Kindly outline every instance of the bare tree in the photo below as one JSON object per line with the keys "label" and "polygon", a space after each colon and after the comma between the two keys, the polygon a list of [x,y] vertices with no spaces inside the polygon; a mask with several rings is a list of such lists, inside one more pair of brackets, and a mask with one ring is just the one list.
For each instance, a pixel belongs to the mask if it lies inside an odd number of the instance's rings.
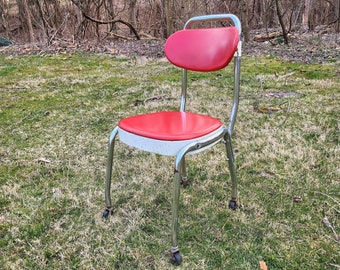
{"label": "bare tree", "polygon": [[312,30],[311,27],[310,21],[312,8],[313,6],[313,1],[315,0],[304,0],[305,6],[304,4],[304,9],[302,19],[302,25],[304,29]]}
{"label": "bare tree", "polygon": [[83,5],[82,3],[75,0],[72,0],[76,6],[80,9],[84,17],[91,22],[95,23],[96,25],[96,32],[98,37],[99,35],[99,25],[115,25],[116,23],[120,23],[128,27],[132,33],[136,36],[137,39],[140,39],[138,33],[132,24],[121,19],[117,19],[103,20],[100,19],[100,9],[103,5],[103,2],[97,2],[96,5],[95,13],[97,17],[93,17],[88,14],[89,10],[90,9],[87,9],[88,11],[85,10]]}
{"label": "bare tree", "polygon": [[164,37],[167,37],[172,33],[173,29],[173,13],[174,11],[172,9],[174,0],[161,0],[161,11],[162,17],[163,33]]}
{"label": "bare tree", "polygon": [[283,19],[283,16],[280,5],[280,1],[279,0],[275,0],[276,8],[279,21],[280,25],[281,25],[283,37],[284,38],[284,42],[287,46],[289,42],[288,39],[288,34],[286,28],[285,23]]}
{"label": "bare tree", "polygon": [[336,18],[335,27],[336,32],[339,33],[340,31],[340,0],[336,0],[335,3],[335,14]]}
{"label": "bare tree", "polygon": [[7,17],[7,9],[8,9],[7,5],[7,1],[3,0],[0,0],[0,28],[1,26],[0,30],[4,31],[6,36],[8,36],[8,32]]}
{"label": "bare tree", "polygon": [[38,8],[38,11],[40,16],[39,16],[42,22],[44,32],[45,32],[47,38],[48,44],[49,44],[51,40],[50,39],[49,30],[49,26],[47,21],[46,20],[42,5],[41,4],[39,0],[36,0],[35,2]]}
{"label": "bare tree", "polygon": [[[129,23],[134,26],[136,26],[136,8],[137,0],[129,0]],[[130,30],[130,33],[132,33],[132,30]]]}
{"label": "bare tree", "polygon": [[18,7],[19,13],[19,17],[22,23],[22,27],[28,29],[29,38],[29,42],[32,43],[34,42],[34,34],[32,22],[31,18],[31,14],[27,3],[27,0],[16,0]]}
{"label": "bare tree", "polygon": [[248,3],[246,0],[242,0],[240,4],[241,6],[241,19],[242,23],[243,35],[246,43],[247,42],[250,40],[249,26],[248,22],[249,18],[248,10],[249,12]]}

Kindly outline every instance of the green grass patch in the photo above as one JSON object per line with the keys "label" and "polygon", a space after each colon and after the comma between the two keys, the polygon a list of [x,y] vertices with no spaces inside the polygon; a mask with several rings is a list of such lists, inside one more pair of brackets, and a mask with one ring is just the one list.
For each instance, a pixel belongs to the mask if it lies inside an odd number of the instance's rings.
{"label": "green grass patch", "polygon": [[[112,198],[115,206],[114,215],[106,221],[101,216],[105,206],[104,197],[107,144],[109,134],[120,118],[139,113],[179,108],[179,100],[181,71],[162,60],[139,61],[135,59],[78,53],[43,56],[17,56],[0,55],[0,262],[4,269],[171,269],[169,258],[173,159],[137,151],[117,142]],[[331,64],[311,65],[281,61],[272,57],[262,58],[244,57],[242,63],[241,101],[235,131],[234,145],[239,183],[239,209],[234,212],[228,209],[230,190],[229,173],[223,145],[219,145],[206,152],[187,158],[188,166],[189,186],[181,191],[179,243],[183,258],[182,269],[259,269],[259,262],[264,260],[270,269],[337,269],[339,265],[339,241],[322,221],[326,217],[339,234],[340,191],[339,186],[339,68]],[[227,121],[231,103],[229,98],[232,87],[232,68],[210,74],[189,73],[188,110],[210,114]]]}

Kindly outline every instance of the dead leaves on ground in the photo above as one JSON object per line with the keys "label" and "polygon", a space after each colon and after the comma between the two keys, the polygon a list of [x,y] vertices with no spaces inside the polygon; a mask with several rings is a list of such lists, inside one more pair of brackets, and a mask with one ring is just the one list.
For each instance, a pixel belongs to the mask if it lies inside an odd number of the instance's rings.
{"label": "dead leaves on ground", "polygon": [[284,110],[284,105],[288,102],[285,102],[278,105],[274,105],[260,106],[257,104],[253,105],[255,106],[253,107],[255,112],[265,114],[271,114],[279,111]]}

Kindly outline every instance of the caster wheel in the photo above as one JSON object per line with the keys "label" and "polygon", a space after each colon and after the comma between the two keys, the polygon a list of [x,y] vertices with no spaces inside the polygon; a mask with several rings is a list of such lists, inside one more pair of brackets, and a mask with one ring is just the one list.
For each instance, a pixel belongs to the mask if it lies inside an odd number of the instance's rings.
{"label": "caster wheel", "polygon": [[188,186],[188,181],[186,177],[183,177],[181,181],[181,184],[184,188]]}
{"label": "caster wheel", "polygon": [[236,210],[237,206],[237,204],[235,200],[230,200],[229,203],[228,207],[229,205],[229,209]]}
{"label": "caster wheel", "polygon": [[103,212],[102,217],[104,218],[108,218],[110,214],[111,211],[107,209]]}
{"label": "caster wheel", "polygon": [[182,257],[179,251],[178,251],[172,254],[172,261],[173,265],[178,266],[180,265],[182,261]]}

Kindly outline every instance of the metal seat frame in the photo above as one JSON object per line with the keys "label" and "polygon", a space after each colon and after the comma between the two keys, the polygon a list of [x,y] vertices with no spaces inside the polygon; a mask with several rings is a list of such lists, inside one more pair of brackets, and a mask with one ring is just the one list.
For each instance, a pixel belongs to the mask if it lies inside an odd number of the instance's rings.
{"label": "metal seat frame", "polygon": [[[239,35],[239,40],[237,49],[234,55],[234,77],[233,102],[230,114],[228,126],[220,128],[213,136],[206,139],[193,141],[182,147],[175,156],[173,188],[172,211],[172,223],[171,227],[172,237],[170,252],[171,251],[173,263],[177,265],[181,263],[182,258],[179,252],[178,243],[178,220],[179,204],[180,188],[181,184],[186,183],[187,179],[185,156],[203,150],[216,144],[217,142],[222,141],[225,145],[231,180],[231,198],[229,202],[229,208],[236,209],[237,205],[237,183],[234,153],[232,145],[232,136],[237,114],[239,103],[240,75],[241,51],[241,24],[238,18],[232,14],[217,14],[215,15],[210,15],[193,17],[186,22],[184,29],[189,29],[196,23],[219,21],[225,21],[232,24],[238,29]],[[111,198],[111,182],[113,163],[114,146],[118,133],[121,137],[119,125],[112,130],[109,140],[108,155],[106,174],[106,188],[105,193],[106,209],[102,216],[106,218],[113,213],[113,208]],[[180,112],[185,112],[187,89],[187,69],[182,69],[182,81],[180,105]]]}

